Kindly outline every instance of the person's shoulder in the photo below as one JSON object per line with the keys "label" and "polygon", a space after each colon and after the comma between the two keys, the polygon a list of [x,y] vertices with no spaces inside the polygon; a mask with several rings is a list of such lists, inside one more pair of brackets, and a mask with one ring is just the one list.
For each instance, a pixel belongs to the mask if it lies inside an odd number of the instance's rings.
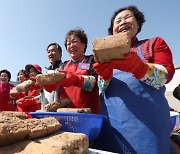
{"label": "person's shoulder", "polygon": [[156,37],[150,38],[150,40],[155,40],[160,42],[164,42],[164,39],[162,37],[158,36]]}
{"label": "person's shoulder", "polygon": [[180,84],[176,87],[175,88],[173,91],[173,95],[176,99],[180,100]]}
{"label": "person's shoulder", "polygon": [[14,87],[16,85],[9,83],[10,87]]}
{"label": "person's shoulder", "polygon": [[69,61],[69,60],[62,62],[59,68],[61,69],[65,69],[64,68],[67,64]]}
{"label": "person's shoulder", "polygon": [[93,57],[92,53],[91,55],[86,55],[84,56],[88,58]]}
{"label": "person's shoulder", "polygon": [[69,61],[69,60],[62,62],[61,65],[67,64]]}
{"label": "person's shoulder", "polygon": [[164,45],[167,46],[168,46],[165,40],[161,37],[156,37],[152,38],[154,41],[155,46],[163,46],[161,45],[165,46]]}
{"label": "person's shoulder", "polygon": [[86,63],[90,63],[94,62],[94,56],[92,55],[86,55],[85,57],[85,61]]}
{"label": "person's shoulder", "polygon": [[56,69],[60,68],[63,63],[62,60],[58,60],[60,61],[57,61],[55,68]]}
{"label": "person's shoulder", "polygon": [[9,83],[6,84],[7,87],[11,88],[15,86],[14,84],[9,82]]}
{"label": "person's shoulder", "polygon": [[85,59],[91,59],[95,56],[92,55],[85,55]]}
{"label": "person's shoulder", "polygon": [[151,40],[153,39],[154,40],[163,40],[163,38],[159,36],[155,36],[157,37],[152,37],[148,39]]}
{"label": "person's shoulder", "polygon": [[155,41],[160,40],[165,40],[161,37],[157,36],[158,37],[145,38],[147,39],[140,40],[140,42]]}
{"label": "person's shoulder", "polygon": [[150,44],[148,45],[158,44],[165,43],[165,41],[162,37],[156,36],[158,37],[153,37],[146,39],[140,40],[140,43],[143,44]]}
{"label": "person's shoulder", "polygon": [[57,60],[53,66],[51,65],[45,69],[49,70],[55,70],[59,68],[60,68],[61,64],[62,66],[62,62],[63,61],[59,60],[58,61]]}

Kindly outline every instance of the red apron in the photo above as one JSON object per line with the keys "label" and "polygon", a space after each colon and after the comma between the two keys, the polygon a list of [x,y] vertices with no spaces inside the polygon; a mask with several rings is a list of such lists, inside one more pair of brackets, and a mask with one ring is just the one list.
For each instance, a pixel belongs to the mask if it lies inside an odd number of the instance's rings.
{"label": "red apron", "polygon": [[[31,104],[24,105],[26,104],[21,105],[17,105],[17,111],[22,112],[35,112],[36,110],[40,110],[41,108],[41,104],[37,104],[35,100],[33,101],[29,100],[31,101]],[[35,90],[31,90],[28,92],[28,96],[37,96],[40,94]]]}
{"label": "red apron", "polygon": [[[93,114],[98,113],[99,113],[100,107],[100,100],[98,92],[98,89],[97,84],[93,89],[93,90],[89,92],[82,89],[81,88],[81,87],[72,86],[68,87],[62,87],[62,91],[60,97],[61,98],[68,98],[73,102],[68,106],[71,108],[91,108]],[[70,61],[69,61],[64,68],[64,70],[74,73],[77,75],[88,75],[88,71],[87,70],[83,70],[78,68],[78,64],[70,64]]]}

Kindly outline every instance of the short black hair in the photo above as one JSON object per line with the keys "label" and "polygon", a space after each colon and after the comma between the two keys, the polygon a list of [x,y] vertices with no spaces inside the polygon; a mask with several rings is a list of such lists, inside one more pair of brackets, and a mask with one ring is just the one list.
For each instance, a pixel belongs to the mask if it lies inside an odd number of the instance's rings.
{"label": "short black hair", "polygon": [[62,49],[60,45],[58,43],[54,42],[55,43],[51,43],[47,46],[47,50],[48,52],[48,48],[51,46],[55,45],[57,48],[60,54],[61,52],[62,54]]}
{"label": "short black hair", "polygon": [[173,92],[173,96],[177,99],[180,100],[180,83],[174,90]]}
{"label": "short black hair", "polygon": [[8,83],[11,79],[11,73],[6,69],[4,69],[0,71],[0,76],[2,73],[6,73],[8,76]]}

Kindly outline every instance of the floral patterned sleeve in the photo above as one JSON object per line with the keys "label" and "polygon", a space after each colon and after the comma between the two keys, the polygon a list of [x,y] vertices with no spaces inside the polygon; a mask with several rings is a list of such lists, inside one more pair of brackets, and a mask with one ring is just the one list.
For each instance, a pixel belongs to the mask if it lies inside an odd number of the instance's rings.
{"label": "floral patterned sleeve", "polygon": [[165,67],[161,65],[157,64],[153,64],[147,63],[148,67],[149,66],[148,70],[143,78],[139,79],[143,82],[146,83],[146,84],[158,89],[163,86],[165,86],[163,85],[167,82],[168,74],[168,73]]}
{"label": "floral patterned sleeve", "polygon": [[82,89],[88,91],[92,91],[94,87],[95,86],[96,86],[98,76],[96,72],[94,71],[93,64],[95,63],[94,59],[92,55],[88,56],[86,56],[87,63],[91,64],[90,65],[90,67],[88,71],[88,75],[82,75],[83,79],[84,77],[84,82],[82,86],[81,87]]}
{"label": "floral patterned sleeve", "polygon": [[103,94],[109,85],[111,80],[105,80],[101,79],[98,75],[98,81],[97,82],[99,89],[99,95]]}
{"label": "floral patterned sleeve", "polygon": [[147,64],[149,68],[144,77],[141,79],[140,80],[145,83],[157,89],[163,86],[167,83],[170,82],[175,72],[175,69],[173,64],[172,53],[170,49],[166,43],[162,38],[159,37],[158,36],[152,46],[152,48],[153,54],[152,59],[149,60]]}
{"label": "floral patterned sleeve", "polygon": [[92,90],[94,87],[96,83],[96,80],[94,76],[88,76],[82,75],[83,79],[84,77],[84,82],[81,87],[82,89],[88,91],[92,91]]}

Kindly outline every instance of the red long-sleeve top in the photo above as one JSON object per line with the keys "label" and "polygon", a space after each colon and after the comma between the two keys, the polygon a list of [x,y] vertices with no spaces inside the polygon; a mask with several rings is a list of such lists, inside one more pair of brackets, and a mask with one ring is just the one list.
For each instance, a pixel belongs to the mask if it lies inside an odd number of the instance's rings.
{"label": "red long-sleeve top", "polygon": [[0,111],[14,111],[15,109],[13,106],[12,102],[11,104],[10,101],[11,99],[9,93],[11,88],[15,86],[14,85],[9,83],[0,83]]}
{"label": "red long-sleeve top", "polygon": [[154,37],[156,38],[147,39],[138,41],[138,40],[136,37],[132,42],[132,43],[131,47],[133,51],[137,52],[137,47],[140,42],[140,46],[141,48],[142,54],[149,63],[153,63],[163,65],[166,69],[168,72],[167,82],[166,83],[170,82],[175,72],[175,69],[173,64],[173,60],[172,53],[169,47],[163,39],[159,37]]}

